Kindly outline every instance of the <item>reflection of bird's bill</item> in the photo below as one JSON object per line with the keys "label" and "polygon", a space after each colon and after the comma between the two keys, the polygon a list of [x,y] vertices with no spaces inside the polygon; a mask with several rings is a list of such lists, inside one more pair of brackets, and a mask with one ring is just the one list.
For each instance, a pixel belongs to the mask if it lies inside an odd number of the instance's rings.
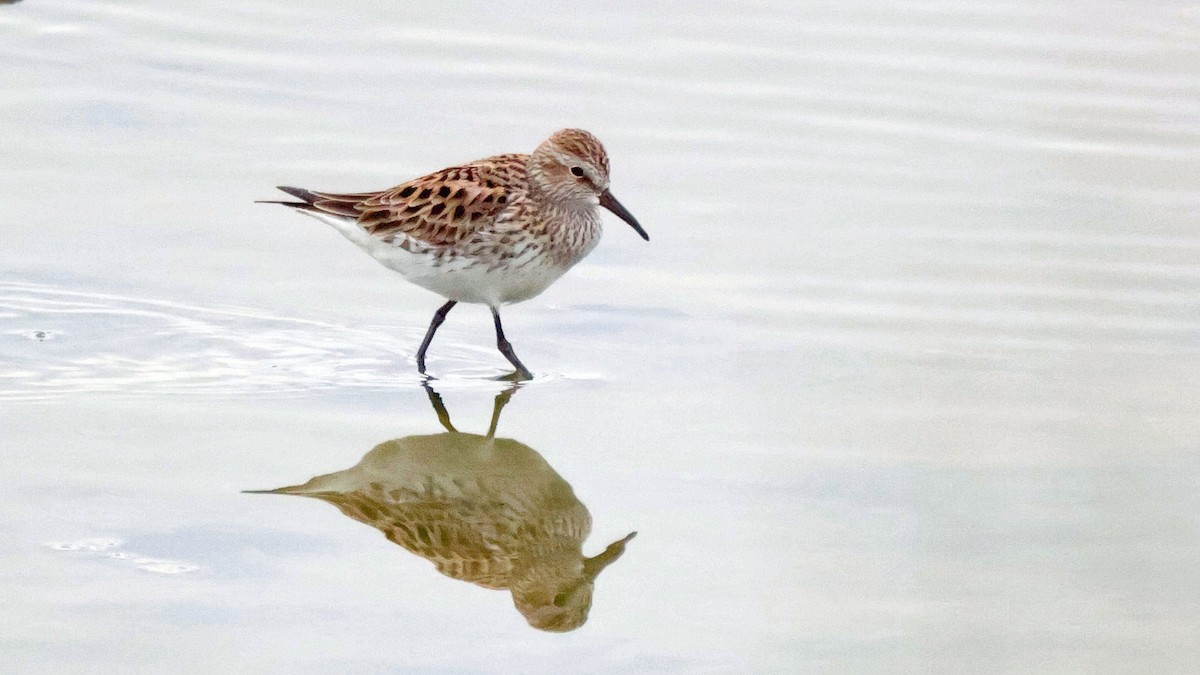
{"label": "reflection of bird's bill", "polygon": [[649,237],[647,233],[632,214],[614,197],[610,191],[606,189],[599,195],[599,204],[619,217],[631,226],[644,240],[648,241]]}
{"label": "reflection of bird's bill", "polygon": [[636,531],[627,535],[623,538],[611,544],[601,553],[593,557],[585,559],[584,564],[584,572],[587,577],[593,580],[599,575],[601,571],[613,563],[623,555],[625,551],[626,544],[637,535]]}

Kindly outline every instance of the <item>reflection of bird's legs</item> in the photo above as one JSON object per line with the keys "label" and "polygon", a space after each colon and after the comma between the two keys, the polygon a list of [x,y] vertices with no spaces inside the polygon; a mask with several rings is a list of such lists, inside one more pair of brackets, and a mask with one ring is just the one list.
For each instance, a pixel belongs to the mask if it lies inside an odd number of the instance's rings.
{"label": "reflection of bird's legs", "polygon": [[422,382],[422,385],[426,391],[430,401],[438,417],[439,421],[447,431],[456,433],[457,429],[452,424],[448,412],[445,407],[440,394],[433,389],[427,382]]}
{"label": "reflection of bird's legs", "polygon": [[489,438],[494,437],[502,409],[506,406],[511,399],[514,393],[520,386],[515,384],[505,390],[497,394],[494,401],[494,405],[492,417],[487,435]]}

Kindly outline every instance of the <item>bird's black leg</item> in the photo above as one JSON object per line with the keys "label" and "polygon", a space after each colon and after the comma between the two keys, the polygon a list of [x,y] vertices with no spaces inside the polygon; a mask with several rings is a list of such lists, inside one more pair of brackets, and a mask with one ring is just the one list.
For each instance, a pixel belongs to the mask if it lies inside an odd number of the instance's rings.
{"label": "bird's black leg", "polygon": [[426,352],[431,343],[435,333],[440,325],[443,323],[448,313],[457,303],[458,301],[450,300],[436,311],[430,324],[423,341],[417,353],[417,363],[419,372],[423,375],[426,373],[425,358]]}
{"label": "bird's black leg", "polygon": [[532,379],[532,374],[521,362],[513,350],[511,345],[507,340],[504,335],[502,326],[498,311],[495,307],[490,307],[491,311],[493,315],[497,338],[497,346],[499,350],[509,361],[516,369],[516,375],[521,379]]}

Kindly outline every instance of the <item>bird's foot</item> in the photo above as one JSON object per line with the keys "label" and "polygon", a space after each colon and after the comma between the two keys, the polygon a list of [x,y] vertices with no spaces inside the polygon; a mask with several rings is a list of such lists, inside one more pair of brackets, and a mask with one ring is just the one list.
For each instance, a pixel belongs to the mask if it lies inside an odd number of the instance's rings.
{"label": "bird's foot", "polygon": [[499,376],[494,380],[505,382],[511,382],[515,383],[527,381],[534,379],[532,373],[526,369],[521,368],[506,375]]}

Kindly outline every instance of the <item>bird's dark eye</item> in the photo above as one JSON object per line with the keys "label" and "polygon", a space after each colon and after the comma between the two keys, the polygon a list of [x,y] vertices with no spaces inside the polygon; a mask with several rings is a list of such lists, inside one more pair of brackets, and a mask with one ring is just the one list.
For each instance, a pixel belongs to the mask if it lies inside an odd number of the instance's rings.
{"label": "bird's dark eye", "polygon": [[578,166],[575,166],[570,169],[571,173],[575,176],[580,177],[584,176],[584,172],[582,168]]}

